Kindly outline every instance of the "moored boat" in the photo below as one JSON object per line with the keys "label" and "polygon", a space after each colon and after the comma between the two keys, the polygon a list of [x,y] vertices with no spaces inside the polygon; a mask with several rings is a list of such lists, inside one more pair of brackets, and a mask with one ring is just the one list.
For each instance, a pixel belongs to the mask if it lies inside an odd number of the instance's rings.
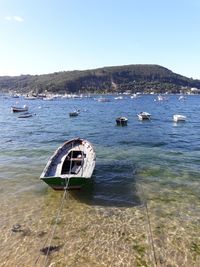
{"label": "moored boat", "polygon": [[20,107],[12,106],[11,109],[12,112],[24,112],[28,111],[28,108],[25,104],[23,107]]}
{"label": "moored boat", "polygon": [[186,116],[178,114],[174,114],[176,115],[173,115],[173,121],[176,122],[184,122],[186,120]]}
{"label": "moored boat", "polygon": [[34,100],[38,99],[37,96],[32,96],[28,95],[23,98],[26,100]]}
{"label": "moored boat", "polygon": [[80,109],[76,108],[72,111],[70,112],[69,113],[70,118],[71,117],[75,117],[79,115],[80,113]]}
{"label": "moored boat", "polygon": [[186,97],[184,95],[180,95],[182,96],[179,96],[178,100],[181,101],[182,100],[186,100]]}
{"label": "moored boat", "polygon": [[151,118],[151,114],[147,112],[139,112],[141,113],[137,114],[139,120],[150,120]]}
{"label": "moored boat", "polygon": [[110,102],[111,100],[109,98],[101,97],[96,100],[99,102]]}
{"label": "moored boat", "polygon": [[17,117],[19,118],[28,118],[34,116],[32,114],[28,112],[26,112],[22,113],[22,114]]}
{"label": "moored boat", "polygon": [[117,100],[123,100],[124,99],[123,96],[118,96],[113,99]]}
{"label": "moored boat", "polygon": [[157,100],[160,101],[165,101],[169,99],[167,97],[162,95],[158,95]]}
{"label": "moored boat", "polygon": [[118,117],[116,120],[116,124],[120,126],[126,126],[127,125],[128,119],[125,117]]}
{"label": "moored boat", "polygon": [[70,117],[74,117],[78,116],[80,112],[78,111],[72,111],[74,112],[70,112],[69,115]]}
{"label": "moored boat", "polygon": [[42,173],[40,179],[42,180],[55,190],[78,189],[87,184],[91,179],[92,174],[95,166],[96,160],[96,156],[95,152],[91,143],[86,140],[78,138],[76,138],[66,142],[56,150],[49,160]]}

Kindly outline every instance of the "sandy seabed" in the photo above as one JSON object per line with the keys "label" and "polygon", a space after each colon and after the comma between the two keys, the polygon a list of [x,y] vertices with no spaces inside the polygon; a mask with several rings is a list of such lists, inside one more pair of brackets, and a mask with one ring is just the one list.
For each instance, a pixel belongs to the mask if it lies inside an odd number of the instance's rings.
{"label": "sandy seabed", "polygon": [[63,201],[63,206],[59,213],[62,201],[63,193],[48,189],[45,195],[38,194],[38,196],[25,192],[18,195],[10,195],[1,199],[0,220],[1,231],[0,240],[0,255],[1,259],[0,266],[4,267],[41,266],[64,266],[69,267],[88,266],[106,267],[137,266],[195,267],[200,266],[200,223],[199,214],[200,206],[195,202],[196,198],[191,195],[184,198],[183,192],[174,192],[173,196],[167,191],[156,197],[149,192],[143,204],[136,206],[108,206],[91,205],[78,201],[72,193],[67,193],[67,197]]}

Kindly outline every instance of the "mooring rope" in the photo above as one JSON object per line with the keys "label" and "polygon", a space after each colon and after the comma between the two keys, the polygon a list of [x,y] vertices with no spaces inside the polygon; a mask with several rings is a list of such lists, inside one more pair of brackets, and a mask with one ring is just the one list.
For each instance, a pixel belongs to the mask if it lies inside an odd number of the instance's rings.
{"label": "mooring rope", "polygon": [[[47,266],[47,259],[50,252],[50,249],[53,238],[55,234],[57,223],[58,225],[58,219],[61,214],[62,208],[63,208],[64,200],[66,199],[67,193],[67,189],[69,184],[69,180],[71,179],[65,179],[66,184],[64,192],[62,197],[60,206],[56,216],[54,225],[52,225],[52,230],[50,229],[49,235],[47,237],[43,245],[43,249],[47,243],[47,242],[49,239],[50,236],[49,246],[48,244],[47,249],[48,247],[46,254],[44,266],[45,267]],[[36,260],[34,265],[36,265],[41,255],[39,255]],[[51,237],[50,235],[51,233]]]}
{"label": "mooring rope", "polygon": [[142,186],[142,184],[137,184],[141,189],[142,196],[143,202],[145,209],[145,210],[147,221],[148,235],[148,242],[149,242],[152,254],[154,265],[156,267],[158,266],[158,262],[157,260],[155,248],[153,234],[152,229],[150,216],[147,200],[144,195],[144,190]]}

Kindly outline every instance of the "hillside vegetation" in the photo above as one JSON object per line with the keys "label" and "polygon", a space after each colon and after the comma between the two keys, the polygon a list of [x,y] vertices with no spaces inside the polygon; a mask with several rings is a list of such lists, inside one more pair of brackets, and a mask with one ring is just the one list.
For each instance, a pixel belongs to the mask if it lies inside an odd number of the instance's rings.
{"label": "hillside vegetation", "polygon": [[80,71],[76,70],[72,71],[54,72],[56,73],[41,75],[24,75],[11,77],[9,76],[0,76],[0,91],[2,92],[15,91],[21,93],[63,93],[101,93],[124,92],[128,90],[132,93],[139,92],[148,92],[163,93],[167,91],[173,93],[178,93],[181,89],[189,87],[189,88],[194,87],[200,89],[200,80],[194,80],[172,72],[168,69],[158,65],[149,65],[140,64],[136,65],[130,65],[109,67]]}

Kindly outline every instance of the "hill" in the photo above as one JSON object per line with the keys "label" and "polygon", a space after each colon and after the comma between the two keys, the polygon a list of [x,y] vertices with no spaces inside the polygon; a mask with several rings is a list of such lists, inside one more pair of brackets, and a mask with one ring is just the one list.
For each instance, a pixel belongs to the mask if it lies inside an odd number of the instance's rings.
{"label": "hill", "polygon": [[55,73],[40,75],[24,75],[11,77],[9,76],[0,76],[0,91],[2,92],[15,91],[21,93],[47,93],[45,92],[54,93],[94,93],[123,92],[128,90],[132,93],[139,92],[150,92],[163,93],[167,91],[173,93],[177,93],[184,88],[189,88],[194,87],[200,89],[200,80],[196,80],[177,74],[166,68],[158,65],[136,64],[138,65],[130,65],[110,67],[106,67],[95,69],[80,71],[76,70],[72,71],[55,72]]}

